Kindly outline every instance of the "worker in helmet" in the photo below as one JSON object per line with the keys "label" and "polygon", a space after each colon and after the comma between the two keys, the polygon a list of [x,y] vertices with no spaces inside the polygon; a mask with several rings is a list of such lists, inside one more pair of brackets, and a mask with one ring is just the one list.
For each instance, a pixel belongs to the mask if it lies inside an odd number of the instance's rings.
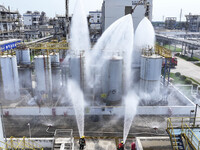
{"label": "worker in helmet", "polygon": [[85,145],[86,145],[85,138],[85,136],[83,136],[79,139],[80,149],[81,150],[83,150]]}
{"label": "worker in helmet", "polygon": [[124,144],[122,140],[121,143],[119,143],[117,150],[124,150]]}

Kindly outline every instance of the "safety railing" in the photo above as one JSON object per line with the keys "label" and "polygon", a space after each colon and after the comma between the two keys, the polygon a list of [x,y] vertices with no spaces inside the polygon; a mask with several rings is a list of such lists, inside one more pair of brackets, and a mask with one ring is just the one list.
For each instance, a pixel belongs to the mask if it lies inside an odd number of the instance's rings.
{"label": "safety railing", "polygon": [[190,150],[190,146],[189,145],[187,137],[186,139],[185,129],[182,123],[181,125],[181,136],[182,134],[185,138],[183,139],[185,139],[184,146],[185,149]]}
{"label": "safety railing", "polygon": [[4,150],[12,149],[16,149],[14,150],[21,149],[26,149],[39,150],[43,150],[42,146],[39,144],[25,137],[21,138],[10,137],[10,138],[6,143],[0,142],[3,143],[5,146],[5,148],[0,148],[1,149],[6,149]]}
{"label": "safety railing", "polygon": [[[171,118],[168,118],[167,121],[167,128],[170,138],[173,150],[178,150],[178,147],[176,139],[176,135],[175,135],[173,126],[171,120]],[[174,137],[174,142],[173,140]]]}
{"label": "safety railing", "polygon": [[[195,117],[197,118],[193,117],[173,117],[168,119],[172,120],[171,121],[171,123],[172,123],[174,128],[180,128],[186,124],[190,127],[196,127],[200,127],[200,117]],[[194,126],[194,122],[195,122],[195,126]]]}
{"label": "safety railing", "polygon": [[1,146],[0,149],[1,150],[7,150],[9,146],[10,147],[13,147],[7,143],[0,141],[0,145],[2,145],[3,145],[3,147]]}
{"label": "safety railing", "polygon": [[200,150],[200,140],[193,131],[187,124],[185,124],[184,131],[185,131],[186,139],[188,139],[188,143],[189,141],[193,148],[197,149],[195,150]]}
{"label": "safety railing", "polygon": [[194,130],[200,130],[199,125],[200,127],[200,117],[174,117],[172,118],[168,118],[167,123],[167,129],[170,135],[170,141],[174,134],[174,130],[179,129],[181,129],[181,135],[184,136],[185,142],[184,140],[185,148],[187,147],[188,150],[190,150],[190,145],[193,149],[200,150],[200,140],[194,132]]}

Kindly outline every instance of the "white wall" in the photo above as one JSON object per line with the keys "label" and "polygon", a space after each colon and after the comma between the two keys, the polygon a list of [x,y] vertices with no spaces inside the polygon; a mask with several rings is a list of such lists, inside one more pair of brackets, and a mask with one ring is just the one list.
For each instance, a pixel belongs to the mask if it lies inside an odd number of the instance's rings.
{"label": "white wall", "polygon": [[[52,109],[55,109],[56,113],[56,115],[65,115],[63,114],[70,115],[75,115],[73,108],[74,107],[57,107],[53,108],[45,107],[40,108],[38,107],[16,107],[14,108],[5,108],[3,109],[4,113],[9,112],[9,115],[16,116],[44,116],[42,115],[52,116]],[[139,106],[137,109],[137,114],[140,115],[165,115],[170,116],[168,115],[179,116],[183,116],[190,115],[190,111],[194,109],[195,109],[195,105],[191,106]],[[124,111],[124,107],[122,106],[118,106],[114,107],[94,107],[86,108],[85,115],[111,115],[115,114],[117,115],[122,114],[120,113]],[[104,112],[103,110],[102,112],[102,108],[105,108]]]}

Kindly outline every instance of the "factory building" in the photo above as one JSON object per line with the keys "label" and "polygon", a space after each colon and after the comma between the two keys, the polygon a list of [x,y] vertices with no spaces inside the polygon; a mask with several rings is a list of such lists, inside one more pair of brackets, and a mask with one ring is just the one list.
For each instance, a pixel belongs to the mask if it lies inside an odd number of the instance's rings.
{"label": "factory building", "polygon": [[31,11],[27,11],[24,15],[23,13],[24,25],[25,29],[38,28],[39,28],[39,25],[43,25],[47,24],[48,18],[47,20],[46,14],[45,12],[41,12],[41,13],[37,11],[36,11],[32,13]]}
{"label": "factory building", "polygon": [[165,21],[165,28],[168,29],[172,30],[176,28],[176,22],[177,18],[175,17],[167,17]]}
{"label": "factory building", "polygon": [[22,24],[21,17],[18,11],[11,11],[9,7],[8,9],[2,5],[0,5],[0,39],[16,38],[20,38],[21,34]]}
{"label": "factory building", "polygon": [[48,25],[48,19],[45,12],[41,12],[41,13],[37,11],[34,12],[28,11],[24,14],[23,15],[24,31],[24,36],[27,41],[29,41],[31,39],[35,39],[44,37],[51,34],[53,31],[53,27]]}
{"label": "factory building", "polygon": [[199,32],[200,30],[200,15],[192,15],[191,13],[188,15],[186,15],[186,19],[187,23],[186,21],[188,27],[188,31],[193,32]]}
{"label": "factory building", "polygon": [[89,19],[90,29],[96,30],[100,30],[101,28],[101,20],[102,12],[100,11],[90,11],[89,14]]}
{"label": "factory building", "polygon": [[146,0],[142,1],[136,0],[135,1],[131,0],[105,0],[103,1],[102,10],[102,30],[104,31],[114,22],[121,17],[128,14],[132,14],[133,17],[134,27],[136,29],[140,21],[146,16],[151,20],[152,20],[152,0]]}

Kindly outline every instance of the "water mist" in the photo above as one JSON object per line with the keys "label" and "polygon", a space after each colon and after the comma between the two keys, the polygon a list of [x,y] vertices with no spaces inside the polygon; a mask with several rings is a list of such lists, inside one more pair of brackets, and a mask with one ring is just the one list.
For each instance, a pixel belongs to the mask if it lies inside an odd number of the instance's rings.
{"label": "water mist", "polygon": [[82,91],[76,81],[70,80],[68,80],[68,83],[67,88],[69,97],[71,100],[73,104],[73,107],[75,112],[77,125],[78,125],[79,135],[80,137],[84,135],[84,96]]}

